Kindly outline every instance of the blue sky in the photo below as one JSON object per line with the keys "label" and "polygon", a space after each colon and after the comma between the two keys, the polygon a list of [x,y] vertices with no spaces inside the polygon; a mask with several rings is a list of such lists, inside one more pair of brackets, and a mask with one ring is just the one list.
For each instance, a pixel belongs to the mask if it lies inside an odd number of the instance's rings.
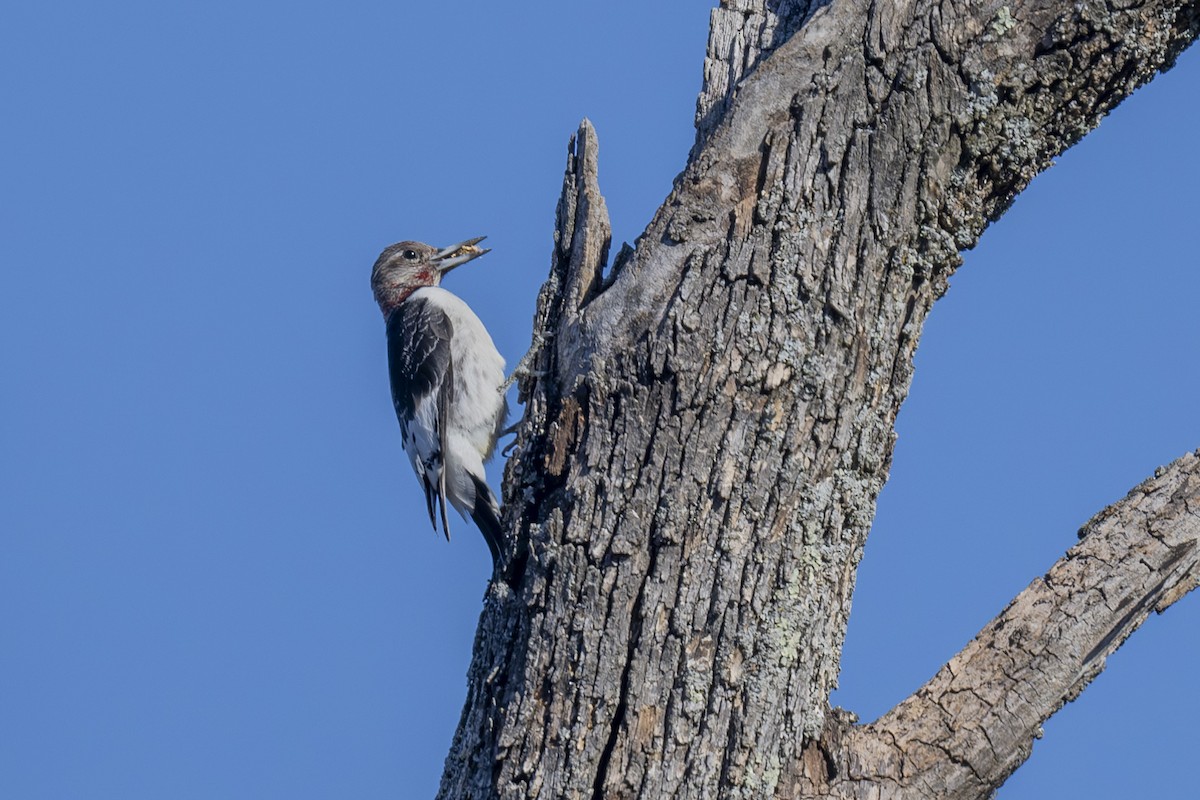
{"label": "blue sky", "polygon": [[[355,4],[337,8],[300,4],[47,3],[7,8],[0,38],[2,221],[0,488],[0,796],[18,799],[432,797],[463,700],[466,670],[488,570],[487,548],[463,523],[450,545],[431,534],[388,399],[383,326],[368,290],[369,267],[384,245],[408,237],[442,244],[485,233],[494,251],[448,283],[478,311],[511,364],[527,348],[534,297],[548,269],[552,223],[568,137],[585,114],[601,137],[601,179],[618,239],[633,240],[667,192],[689,149],[710,5],[622,2],[599,4]],[[1200,60],[1190,53],[1036,181],[968,258],[927,326],[892,474],[860,574],[837,702],[871,719],[912,691],[1072,543],[1079,524],[1166,462],[1200,445],[1196,244]],[[1179,766],[1198,750],[1200,607],[1192,596],[1146,625],[1087,692],[1057,716],[1000,798],[1181,796],[1194,789]]]}

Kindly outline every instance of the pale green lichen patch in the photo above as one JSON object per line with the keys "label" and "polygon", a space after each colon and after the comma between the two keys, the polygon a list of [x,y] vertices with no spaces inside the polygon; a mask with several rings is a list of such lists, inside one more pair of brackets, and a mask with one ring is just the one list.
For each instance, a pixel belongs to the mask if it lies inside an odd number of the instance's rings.
{"label": "pale green lichen patch", "polygon": [[1002,36],[1012,29],[1016,23],[1011,13],[1009,6],[1005,5],[1000,8],[997,13],[991,24],[991,28],[994,34],[998,37]]}
{"label": "pale green lichen patch", "polygon": [[747,769],[743,797],[760,797],[773,793],[779,782],[782,770],[779,756],[774,753],[764,755],[758,754]]}

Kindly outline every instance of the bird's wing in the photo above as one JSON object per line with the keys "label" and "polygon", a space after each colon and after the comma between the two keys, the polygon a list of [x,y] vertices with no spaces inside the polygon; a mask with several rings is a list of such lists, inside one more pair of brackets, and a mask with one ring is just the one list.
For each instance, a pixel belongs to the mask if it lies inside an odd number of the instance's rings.
{"label": "bird's wing", "polygon": [[387,322],[388,356],[392,397],[403,435],[403,446],[408,453],[426,496],[427,510],[435,530],[434,498],[436,498],[447,537],[445,481],[443,463],[447,394],[451,376],[451,341],[454,326],[439,305],[417,296],[406,301],[393,311]]}
{"label": "bird's wing", "polygon": [[412,419],[420,402],[436,395],[449,370],[451,356],[450,349],[453,327],[447,315],[438,305],[423,298],[411,298],[393,311],[387,322],[388,353],[392,394],[397,413]]}
{"label": "bird's wing", "polygon": [[[444,454],[449,452],[447,439],[449,426],[450,408],[454,398],[454,362],[451,354],[438,395],[438,440],[440,452]],[[441,519],[445,535],[448,541],[450,537],[447,513],[447,499],[446,484],[448,469],[444,468],[445,459],[443,456],[443,468],[439,473],[439,485],[438,489]]]}

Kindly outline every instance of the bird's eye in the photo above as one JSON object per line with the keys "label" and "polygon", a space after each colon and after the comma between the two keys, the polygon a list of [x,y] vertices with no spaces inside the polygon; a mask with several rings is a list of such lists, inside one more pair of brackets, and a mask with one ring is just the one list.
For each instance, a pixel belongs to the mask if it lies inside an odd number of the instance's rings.
{"label": "bird's eye", "polygon": [[415,260],[417,257],[417,252],[411,249],[406,249],[402,254],[405,259],[410,260]]}

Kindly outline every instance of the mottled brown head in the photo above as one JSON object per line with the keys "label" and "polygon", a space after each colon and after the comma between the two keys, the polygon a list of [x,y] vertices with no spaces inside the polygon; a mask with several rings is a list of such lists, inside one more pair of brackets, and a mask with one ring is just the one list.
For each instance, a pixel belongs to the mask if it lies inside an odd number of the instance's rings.
{"label": "mottled brown head", "polygon": [[371,280],[374,296],[385,318],[418,288],[438,285],[443,275],[452,269],[491,251],[476,246],[484,237],[477,237],[440,250],[422,242],[406,241],[394,244],[384,249],[373,266]]}

